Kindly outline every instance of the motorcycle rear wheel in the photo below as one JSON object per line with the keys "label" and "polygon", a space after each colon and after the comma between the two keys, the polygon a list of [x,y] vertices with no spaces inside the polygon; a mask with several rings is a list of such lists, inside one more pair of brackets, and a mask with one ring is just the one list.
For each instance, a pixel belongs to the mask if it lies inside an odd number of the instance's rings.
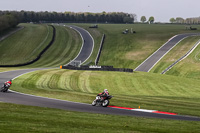
{"label": "motorcycle rear wheel", "polygon": [[107,107],[109,104],[109,100],[104,100],[102,104],[103,107]]}

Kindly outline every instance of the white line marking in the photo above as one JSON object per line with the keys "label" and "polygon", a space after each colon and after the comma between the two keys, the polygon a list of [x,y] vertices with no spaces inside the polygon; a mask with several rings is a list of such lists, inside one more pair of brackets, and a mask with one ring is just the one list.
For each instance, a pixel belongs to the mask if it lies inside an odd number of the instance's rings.
{"label": "white line marking", "polygon": [[137,67],[134,69],[134,71],[142,65],[151,57],[158,51],[163,47],[170,41],[178,35],[174,35],[176,36],[171,37],[171,39],[170,39],[157,50],[144,61]]}
{"label": "white line marking", "polygon": [[80,104],[89,105],[91,106],[91,104],[83,103],[75,102],[64,100],[52,98],[45,97],[39,96],[28,94],[23,93],[11,90],[8,91],[19,94],[33,97],[40,98],[48,99],[53,100],[67,102]]}
{"label": "white line marking", "polygon": [[[200,36],[197,34],[195,35],[189,35],[183,38],[172,47],[161,57],[160,56],[159,60],[155,63],[154,64],[147,72],[148,72],[162,59],[168,52],[169,54],[169,51],[173,48],[179,43],[183,40],[188,37],[195,36]],[[179,34],[174,36],[170,39],[163,45],[150,56],[144,61],[136,68],[133,70],[136,71],[136,69],[140,67],[142,65],[151,57],[163,47],[170,41],[174,38],[179,35],[183,35],[184,34]]]}
{"label": "white line marking", "polygon": [[[80,50],[78,55],[71,61],[68,63],[63,66],[65,66],[69,64],[75,60],[80,54],[82,50],[84,44],[84,40],[82,34],[76,29],[70,26],[67,26],[73,29],[79,33],[82,39],[82,46]],[[73,26],[79,28],[85,31],[89,34],[92,39],[93,43],[92,50],[88,58],[83,62],[80,63],[82,64],[88,60],[91,56],[92,52],[93,54],[94,44],[94,40],[90,33],[86,30],[82,28],[75,26]]]}
{"label": "white line marking", "polygon": [[63,66],[66,66],[68,65],[75,60],[80,54],[83,48],[84,42],[83,36],[82,35],[79,31],[72,27],[68,26],[69,27],[73,29],[79,33],[82,39],[82,46],[77,56],[72,60],[68,63]]}
{"label": "white line marking", "polygon": [[153,110],[141,109],[131,109],[134,111],[147,112],[151,113],[155,111],[156,111],[158,110]]}

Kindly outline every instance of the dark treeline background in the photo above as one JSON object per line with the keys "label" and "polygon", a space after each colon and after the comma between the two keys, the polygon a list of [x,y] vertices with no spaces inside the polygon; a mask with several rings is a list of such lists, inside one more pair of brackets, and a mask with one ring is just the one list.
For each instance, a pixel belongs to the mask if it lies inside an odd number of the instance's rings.
{"label": "dark treeline background", "polygon": [[10,28],[12,28],[18,25],[20,21],[18,16],[13,14],[2,14],[4,15],[0,15],[0,34],[4,31]]}
{"label": "dark treeline background", "polygon": [[105,13],[107,12],[97,13],[93,13],[85,12],[87,13],[79,12],[81,13],[67,12],[62,13],[58,12],[49,12],[47,11],[43,12],[25,11],[21,10],[23,11],[0,11],[0,30],[8,29],[6,28],[8,27],[12,27],[17,25],[18,23],[23,22],[23,23],[30,22],[37,22],[35,23],[44,22],[67,22],[86,23],[134,23],[135,19],[136,21],[136,16],[135,14],[131,14],[120,12],[113,12]]}

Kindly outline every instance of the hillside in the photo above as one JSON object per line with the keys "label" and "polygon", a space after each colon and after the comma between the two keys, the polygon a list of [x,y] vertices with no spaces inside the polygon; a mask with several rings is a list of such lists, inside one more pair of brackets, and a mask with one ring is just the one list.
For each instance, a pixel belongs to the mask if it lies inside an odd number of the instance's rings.
{"label": "hillside", "polygon": [[50,97],[78,102],[90,103],[94,99],[97,94],[103,91],[103,89],[107,88],[111,94],[115,96],[111,101],[112,105],[120,106],[137,108],[139,105],[142,108],[149,109],[165,111],[188,115],[194,115],[199,116],[200,104],[196,104],[200,102],[199,94],[200,96],[200,90],[199,88],[200,84],[198,80],[194,80],[186,78],[180,78],[175,76],[171,76],[141,72],[128,73],[120,72],[103,72],[79,71],[52,69],[54,70],[46,70],[38,71],[24,75],[14,80],[13,85],[11,89],[21,92],[31,94],[48,97]]}
{"label": "hillside", "polygon": [[[140,72],[135,72],[131,73],[117,72],[82,71],[58,69],[51,69],[32,72],[19,77],[13,81],[12,90],[29,94],[78,102],[85,103],[91,103],[94,99],[97,93],[101,92],[106,88],[114,96],[111,100],[111,105],[136,108],[155,110],[177,113],[180,115],[200,116],[199,112],[200,108],[200,98],[199,79],[194,79],[199,77],[198,61],[199,47],[185,60],[176,66],[164,75],[160,75],[160,71],[187,51],[199,38],[197,37],[192,37],[185,40],[179,44],[167,55],[155,67],[150,73]],[[103,32],[106,34],[106,38],[99,65],[112,65],[116,67],[135,68],[174,35],[187,32],[194,32],[185,29],[184,25],[169,25],[155,24],[151,25],[143,24],[99,24],[99,29],[90,29],[91,24],[75,24],[88,30],[94,38],[95,44],[94,52],[88,62],[94,63]],[[80,126],[76,125],[85,118],[91,126],[91,122],[98,122],[93,118],[97,118],[100,124],[105,123],[105,119],[98,119],[99,116],[111,118],[115,118],[110,125],[121,125],[121,121],[125,122],[124,128],[121,128],[123,132],[133,131],[172,132],[199,132],[199,127],[195,126],[196,122],[176,121],[170,121],[163,119],[151,119],[131,117],[127,117],[93,114],[80,113],[76,112],[72,113],[67,111],[66,113],[71,115],[62,116],[63,112],[45,108],[47,113],[43,114],[43,110],[35,107],[8,105],[13,106],[19,110],[16,110],[29,118],[28,122],[36,125],[36,127],[41,125],[32,121],[38,120],[51,121],[55,118],[61,117],[67,119],[59,119],[60,123],[76,123],[75,126],[72,124],[69,128],[70,131],[74,131],[72,127],[76,127],[75,131],[80,130],[80,127],[87,128],[87,123],[79,123]],[[80,48],[81,39],[78,33],[66,27],[55,26],[57,31],[56,40],[54,44],[44,55],[39,61],[31,65],[22,68],[39,67],[53,67],[63,65],[76,55]],[[15,125],[19,120],[17,114],[12,117],[6,115],[2,118],[7,119],[12,118]],[[32,110],[40,110],[39,114],[42,114],[42,119],[37,113],[33,116],[24,111],[24,109],[29,110],[32,115]],[[126,29],[132,29],[137,32],[134,34],[121,34]],[[51,127],[53,130],[57,128],[47,124],[46,127]],[[6,104],[0,104],[1,107],[7,108]],[[188,77],[191,68],[193,74]],[[7,110],[12,112],[12,108]],[[156,125],[150,125],[154,122]],[[64,128],[57,126],[62,130]],[[195,56],[197,60],[193,60]],[[51,112],[59,112],[54,114]],[[23,124],[23,120],[19,119]],[[156,127],[159,122],[159,127]],[[4,71],[6,68],[0,70]],[[40,131],[45,129],[41,128]],[[135,127],[134,125],[140,125]],[[126,129],[130,127],[132,129]]]}
{"label": "hillside", "polygon": [[[75,24],[81,26],[88,30],[92,34],[95,39],[100,41],[96,41],[96,45],[100,44],[101,35],[104,33],[106,34],[106,37],[102,53],[100,60],[99,65],[112,65],[115,67],[130,68],[134,69],[141,63],[149,56],[165,43],[172,37],[175,35],[184,33],[199,32],[199,30],[195,31],[185,29],[185,25],[157,24],[152,25],[144,24],[102,24],[98,24],[99,29],[94,29],[88,28],[91,24]],[[187,38],[182,41],[158,63],[150,72],[160,73],[175,61],[186,53],[200,38],[199,36],[195,37],[191,37]],[[199,78],[197,73],[198,73],[199,60],[197,58],[199,55],[199,50],[200,46],[198,46],[194,52],[186,59],[181,62],[186,65],[176,66],[165,74],[184,76],[185,77],[190,77]],[[125,29],[129,29],[129,34],[121,34]],[[133,34],[130,33],[132,27],[133,31],[137,32]],[[194,27],[200,28],[200,26],[195,25]],[[179,69],[183,69],[180,73]],[[190,67],[187,66],[190,64]]]}
{"label": "hillside", "polygon": [[0,42],[0,65],[12,65],[24,63],[32,60],[36,58],[39,53],[47,46],[50,41],[52,37],[52,28],[46,25],[21,24],[21,26],[24,26],[25,28],[19,31]]}
{"label": "hillside", "polygon": [[[36,58],[43,49],[49,44],[52,39],[53,33],[53,28],[47,25],[35,24],[22,24],[20,25],[25,27],[24,29],[12,35],[0,42],[0,65],[9,65],[22,64],[30,61]],[[78,33],[73,30],[69,28],[64,28],[59,26],[55,26],[56,34],[55,39],[52,45],[42,56],[38,61],[30,65],[24,67],[59,67],[60,65],[64,65],[68,63],[69,61],[75,57],[80,50],[81,46],[81,38]]]}

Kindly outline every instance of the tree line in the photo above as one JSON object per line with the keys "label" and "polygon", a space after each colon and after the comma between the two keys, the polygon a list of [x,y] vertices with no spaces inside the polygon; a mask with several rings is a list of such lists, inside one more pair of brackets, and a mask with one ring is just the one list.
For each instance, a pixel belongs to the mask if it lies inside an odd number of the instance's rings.
{"label": "tree line", "polygon": [[83,13],[83,12],[78,13],[72,12],[49,12],[47,11],[43,12],[25,11],[21,10],[23,11],[0,11],[0,16],[6,14],[11,13],[9,14],[14,14],[18,16],[20,20],[20,22],[72,22],[91,23],[95,23],[93,22],[100,23],[134,23],[136,15],[134,14],[125,13],[121,12],[113,12],[105,13],[107,12],[97,13],[93,13],[87,12]]}
{"label": "tree line", "polygon": [[170,23],[174,23],[183,24],[200,24],[200,17],[188,18],[184,19],[180,17],[176,17],[178,18],[170,18]]}
{"label": "tree line", "polygon": [[152,23],[154,23],[155,19],[153,16],[149,17],[148,22],[145,16],[141,16],[140,22],[141,20],[142,23],[146,23],[147,22],[151,24]]}
{"label": "tree line", "polygon": [[13,27],[17,26],[19,23],[19,17],[13,14],[9,14],[11,13],[7,14],[0,15],[0,33],[1,33],[6,30]]}

